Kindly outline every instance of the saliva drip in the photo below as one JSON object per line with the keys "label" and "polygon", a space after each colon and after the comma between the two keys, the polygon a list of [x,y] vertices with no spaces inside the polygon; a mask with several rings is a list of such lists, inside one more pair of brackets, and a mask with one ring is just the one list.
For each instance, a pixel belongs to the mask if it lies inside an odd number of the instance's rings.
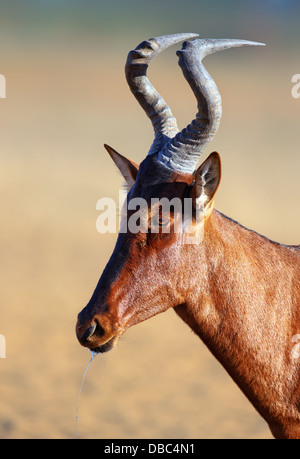
{"label": "saliva drip", "polygon": [[75,426],[75,436],[79,435],[78,434],[77,429],[78,425],[79,413],[79,401],[83,385],[88,369],[90,365],[93,360],[99,353],[95,352],[91,350],[92,356],[86,367],[82,380],[78,394],[76,406]]}

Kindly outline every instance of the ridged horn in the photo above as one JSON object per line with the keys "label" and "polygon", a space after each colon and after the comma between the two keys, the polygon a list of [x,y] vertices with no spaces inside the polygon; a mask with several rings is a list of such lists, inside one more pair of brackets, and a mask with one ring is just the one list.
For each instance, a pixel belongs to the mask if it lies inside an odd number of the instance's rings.
{"label": "ridged horn", "polygon": [[206,144],[211,141],[218,129],[222,113],[221,102],[221,97],[215,83],[205,68],[202,63],[202,59],[206,56],[215,52],[233,47],[250,46],[263,46],[264,44],[251,41],[227,39],[197,39],[192,41],[184,42],[181,51],[176,51],[179,58],[179,64],[185,77],[194,93],[198,103],[198,112],[195,119],[184,129],[178,133],[159,151],[158,156],[159,161],[165,164],[170,168],[182,172],[193,173],[196,167],[198,161]]}
{"label": "ridged horn", "polygon": [[162,51],[174,44],[182,41],[197,37],[199,34],[185,33],[179,34],[167,35],[150,39],[141,43],[133,50],[129,52],[125,68],[126,79],[133,94],[150,119],[152,123],[155,135],[154,141],[150,149],[149,154],[157,153],[167,143],[179,132],[176,120],[167,104],[164,100],[151,84],[147,76],[147,70],[150,63],[153,58]]}

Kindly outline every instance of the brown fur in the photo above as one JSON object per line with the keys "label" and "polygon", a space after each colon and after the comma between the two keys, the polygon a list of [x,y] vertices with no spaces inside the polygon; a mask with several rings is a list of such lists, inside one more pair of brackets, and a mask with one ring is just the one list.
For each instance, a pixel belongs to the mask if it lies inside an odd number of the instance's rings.
{"label": "brown fur", "polygon": [[[276,438],[300,438],[300,359],[292,359],[292,337],[300,331],[300,247],[281,245],[243,227],[215,210],[211,212],[214,190],[207,205],[209,210],[205,223],[204,241],[198,245],[184,244],[182,234],[160,234],[145,233],[120,235],[113,255],[89,304],[78,317],[77,332],[79,340],[83,330],[96,321],[100,331],[81,343],[100,352],[110,349],[128,328],[173,307],[176,312],[204,342],[265,420]],[[144,163],[143,174],[138,174],[136,183],[132,191],[132,196],[141,196],[148,200],[152,196],[184,197],[186,192],[192,193],[192,177],[170,176],[168,182],[144,185],[147,168]],[[146,159],[153,172],[153,159]]]}

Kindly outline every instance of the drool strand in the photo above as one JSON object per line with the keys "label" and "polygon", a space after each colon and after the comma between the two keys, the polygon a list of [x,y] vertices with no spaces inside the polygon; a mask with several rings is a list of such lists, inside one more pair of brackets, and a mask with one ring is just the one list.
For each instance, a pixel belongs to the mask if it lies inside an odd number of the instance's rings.
{"label": "drool strand", "polygon": [[92,351],[91,350],[92,356],[89,362],[88,363],[83,376],[78,394],[77,398],[76,407],[75,426],[75,435],[77,438],[78,434],[78,428],[79,410],[79,401],[83,385],[88,369],[93,360],[99,353]]}

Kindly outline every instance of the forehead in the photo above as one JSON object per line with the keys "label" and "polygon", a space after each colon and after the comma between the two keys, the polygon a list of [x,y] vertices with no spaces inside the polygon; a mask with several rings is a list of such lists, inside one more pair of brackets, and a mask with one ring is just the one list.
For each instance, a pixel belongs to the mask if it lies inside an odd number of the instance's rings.
{"label": "forehead", "polygon": [[157,160],[156,155],[147,156],[145,160],[141,163],[135,186],[132,191],[132,196],[139,196],[146,199],[166,197],[170,199],[174,197],[183,197],[186,188],[193,182],[194,178],[193,174],[184,174],[168,168]]}

